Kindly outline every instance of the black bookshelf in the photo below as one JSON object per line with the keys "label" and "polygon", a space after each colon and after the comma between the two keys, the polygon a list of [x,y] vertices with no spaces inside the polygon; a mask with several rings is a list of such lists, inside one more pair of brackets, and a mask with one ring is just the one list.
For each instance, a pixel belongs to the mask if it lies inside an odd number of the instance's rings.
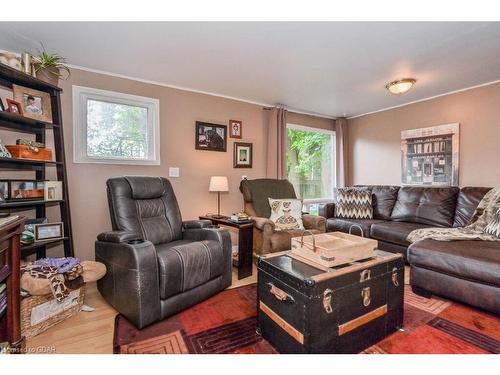
{"label": "black bookshelf", "polygon": [[34,141],[46,143],[46,131],[50,129],[54,139],[54,146],[53,153],[55,160],[49,161],[7,158],[0,158],[0,170],[21,171],[34,172],[36,180],[46,180],[46,172],[48,168],[56,168],[57,181],[62,181],[63,189],[63,199],[58,201],[33,200],[25,201],[12,201],[0,203],[0,212],[8,211],[33,210],[36,218],[46,217],[46,207],[50,205],[58,205],[60,212],[60,218],[63,223],[65,238],[47,241],[21,246],[21,252],[23,257],[36,253],[37,258],[45,257],[47,247],[63,244],[64,250],[64,256],[74,256],[68,189],[61,108],[61,88],[44,82],[27,74],[0,63],[0,86],[11,88],[14,84],[46,92],[50,94],[52,110],[52,123],[36,120],[0,110],[0,129],[4,131],[22,132],[34,135]]}

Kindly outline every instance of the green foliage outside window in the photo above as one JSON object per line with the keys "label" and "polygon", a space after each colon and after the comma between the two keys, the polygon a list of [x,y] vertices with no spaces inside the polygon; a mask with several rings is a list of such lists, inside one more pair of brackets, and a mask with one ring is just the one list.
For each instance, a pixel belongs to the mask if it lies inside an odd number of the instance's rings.
{"label": "green foliage outside window", "polygon": [[143,107],[134,106],[91,100],[87,100],[87,156],[110,157],[141,158],[145,158],[147,154],[147,109]]}

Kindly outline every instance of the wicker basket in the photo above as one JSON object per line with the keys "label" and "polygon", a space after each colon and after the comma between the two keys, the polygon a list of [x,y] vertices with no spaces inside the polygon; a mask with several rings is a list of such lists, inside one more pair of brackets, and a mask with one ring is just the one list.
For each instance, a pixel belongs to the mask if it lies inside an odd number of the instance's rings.
{"label": "wicker basket", "polygon": [[33,296],[22,299],[21,304],[21,329],[22,335],[28,338],[35,336],[45,331],[51,327],[63,321],[79,312],[84,302],[85,290],[85,284],[82,287],[71,292],[69,296],[62,302],[58,303],[51,294],[43,296]]}

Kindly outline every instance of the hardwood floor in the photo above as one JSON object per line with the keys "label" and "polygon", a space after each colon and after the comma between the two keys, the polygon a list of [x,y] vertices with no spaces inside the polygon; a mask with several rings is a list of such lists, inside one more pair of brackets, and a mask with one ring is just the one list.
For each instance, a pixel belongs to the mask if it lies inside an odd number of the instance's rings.
{"label": "hardwood floor", "polygon": [[[114,320],[117,313],[111,306],[106,303],[99,293],[96,287],[96,283],[91,283],[87,285],[87,290],[84,303],[96,309],[92,312],[80,312],[74,316],[63,322],[32,338],[27,340],[26,346],[28,353],[34,353],[97,354],[111,354],[112,352],[114,325]],[[233,282],[230,288],[237,287],[257,282],[257,275],[255,265],[252,276],[239,281],[234,268],[233,271]]]}

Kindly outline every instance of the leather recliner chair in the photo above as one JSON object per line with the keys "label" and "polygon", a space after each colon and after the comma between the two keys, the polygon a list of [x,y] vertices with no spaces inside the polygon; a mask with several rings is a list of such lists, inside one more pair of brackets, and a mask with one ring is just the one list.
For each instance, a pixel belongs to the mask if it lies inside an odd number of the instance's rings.
{"label": "leather recliner chair", "polygon": [[231,283],[232,271],[231,266],[231,241],[229,233],[225,230],[212,228],[211,221],[182,221],[180,210],[170,182],[162,177],[114,177],[107,181],[107,191],[113,231],[99,234],[95,243],[95,259],[107,266],[107,274],[98,281],[98,289],[104,298],[109,303],[137,327],[141,328],[172,315],[205,299],[228,287]]}

